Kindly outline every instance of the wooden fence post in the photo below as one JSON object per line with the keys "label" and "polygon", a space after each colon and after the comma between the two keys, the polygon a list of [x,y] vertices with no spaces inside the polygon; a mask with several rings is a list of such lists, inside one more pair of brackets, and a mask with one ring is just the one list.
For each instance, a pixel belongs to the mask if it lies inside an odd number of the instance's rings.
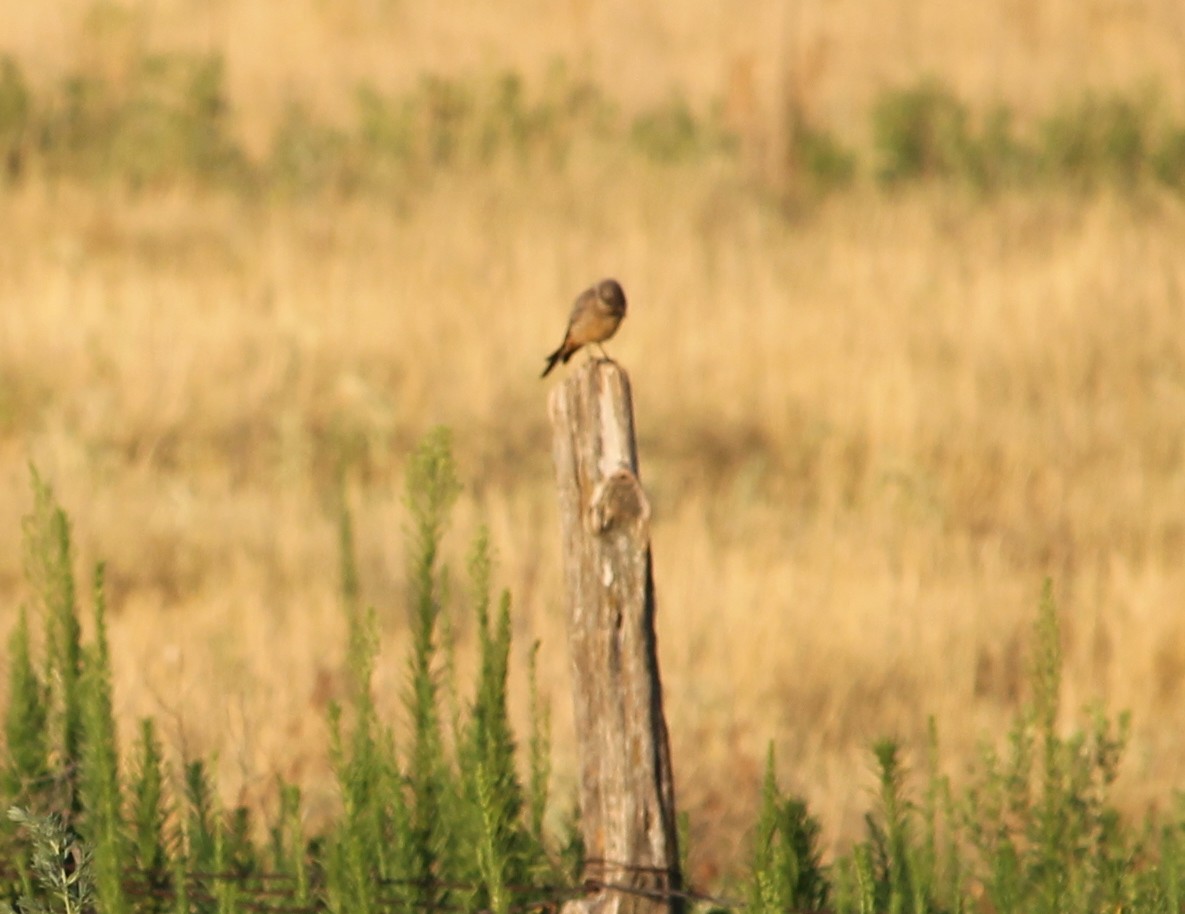
{"label": "wooden fence post", "polygon": [[570,647],[580,768],[581,827],[586,850],[585,883],[591,894],[566,904],[563,914],[676,914],[683,909],[678,854],[672,770],[656,650],[654,593],[649,538],[649,506],[639,481],[631,395],[627,374],[613,362],[599,359],[582,366],[552,392],[549,403],[562,529]]}

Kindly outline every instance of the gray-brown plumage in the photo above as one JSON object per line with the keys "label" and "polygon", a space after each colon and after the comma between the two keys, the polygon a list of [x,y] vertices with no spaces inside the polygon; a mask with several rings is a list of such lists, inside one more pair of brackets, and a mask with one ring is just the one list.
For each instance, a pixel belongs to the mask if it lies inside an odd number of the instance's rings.
{"label": "gray-brown plumage", "polygon": [[560,346],[547,357],[547,364],[541,376],[545,377],[560,362],[567,363],[571,356],[586,344],[600,343],[610,338],[616,331],[626,313],[627,305],[624,293],[619,283],[612,278],[603,280],[581,293],[575,300],[564,339]]}

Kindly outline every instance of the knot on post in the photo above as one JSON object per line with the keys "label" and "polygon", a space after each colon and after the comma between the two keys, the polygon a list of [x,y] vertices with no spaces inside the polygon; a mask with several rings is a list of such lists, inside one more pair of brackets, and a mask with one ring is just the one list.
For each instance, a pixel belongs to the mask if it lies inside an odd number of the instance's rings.
{"label": "knot on post", "polygon": [[600,535],[615,529],[627,529],[634,537],[647,537],[650,514],[650,506],[640,482],[634,472],[623,466],[595,485],[586,514],[587,528],[590,533]]}

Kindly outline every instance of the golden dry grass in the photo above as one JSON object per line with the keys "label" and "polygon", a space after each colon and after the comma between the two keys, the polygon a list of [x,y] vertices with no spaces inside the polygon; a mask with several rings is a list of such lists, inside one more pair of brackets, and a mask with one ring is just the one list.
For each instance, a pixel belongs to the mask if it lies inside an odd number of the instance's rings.
{"label": "golden dry grass", "polygon": [[[644,482],[653,494],[661,656],[681,804],[691,814],[698,881],[737,864],[768,741],[777,743],[784,783],[806,796],[834,840],[853,836],[870,801],[870,740],[889,732],[919,747],[928,713],[936,716],[953,775],[961,773],[981,739],[998,740],[1023,690],[1023,648],[1043,577],[1052,575],[1066,622],[1066,716],[1090,699],[1136,712],[1122,800],[1135,812],[1181,785],[1185,766],[1185,520],[1185,206],[1173,196],[1037,194],[976,201],[944,187],[893,196],[855,190],[792,222],[766,208],[724,166],[658,169],[625,156],[574,160],[565,173],[526,176],[509,166],[434,182],[397,213],[382,201],[255,206],[185,191],[147,197],[32,183],[0,197],[0,576],[6,629],[21,595],[19,517],[29,509],[27,461],[35,461],[73,517],[82,562],[108,560],[117,710],[125,727],[152,713],[175,752],[217,753],[227,797],[266,798],[276,770],[305,784],[316,816],[333,808],[322,710],[341,690],[344,638],[336,601],[332,466],[342,448],[351,453],[364,593],[383,618],[383,658],[375,685],[386,713],[396,714],[404,668],[401,470],[411,444],[435,422],[453,426],[466,489],[449,543],[456,556],[484,521],[499,552],[498,581],[513,590],[519,657],[542,638],[541,674],[555,714],[558,796],[567,797],[573,770],[563,612],[541,358],[557,342],[572,295],[602,273],[619,276],[632,310],[610,350],[634,379]],[[882,5],[852,25],[850,4],[793,7],[791,29],[770,2],[733,21],[704,4],[694,27],[627,4],[578,2],[537,12],[532,30],[419,4],[274,5],[266,23],[249,5],[160,3],[129,32],[137,42],[202,42],[225,49],[244,134],[260,131],[288,94],[314,93],[332,111],[360,74],[393,85],[425,68],[543,67],[558,51],[630,102],[680,84],[695,98],[729,97],[735,114],[764,124],[785,72],[839,122],[898,71],[905,51],[971,96],[1035,104],[1080,81],[1126,86],[1158,75],[1181,47],[1181,7],[1154,3],[1002,6],[996,66],[965,51],[986,26],[941,4]],[[58,19],[17,4],[0,12],[7,43],[51,74],[96,40],[79,4],[62,3]],[[1014,52],[1013,36],[1036,34],[1036,61]],[[814,78],[803,68],[816,39],[826,50]],[[1079,34],[1095,49],[1083,65]]]}

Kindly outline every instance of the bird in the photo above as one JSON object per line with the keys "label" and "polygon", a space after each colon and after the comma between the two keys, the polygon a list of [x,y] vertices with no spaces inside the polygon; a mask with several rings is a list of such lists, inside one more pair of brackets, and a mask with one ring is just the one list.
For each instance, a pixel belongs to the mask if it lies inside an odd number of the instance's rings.
{"label": "bird", "polygon": [[604,349],[598,345],[613,336],[626,313],[627,307],[626,297],[621,286],[615,279],[606,278],[581,293],[574,302],[563,341],[557,349],[546,357],[547,364],[540,377],[546,377],[558,363],[567,363],[573,354],[587,344],[597,344],[604,355]]}

